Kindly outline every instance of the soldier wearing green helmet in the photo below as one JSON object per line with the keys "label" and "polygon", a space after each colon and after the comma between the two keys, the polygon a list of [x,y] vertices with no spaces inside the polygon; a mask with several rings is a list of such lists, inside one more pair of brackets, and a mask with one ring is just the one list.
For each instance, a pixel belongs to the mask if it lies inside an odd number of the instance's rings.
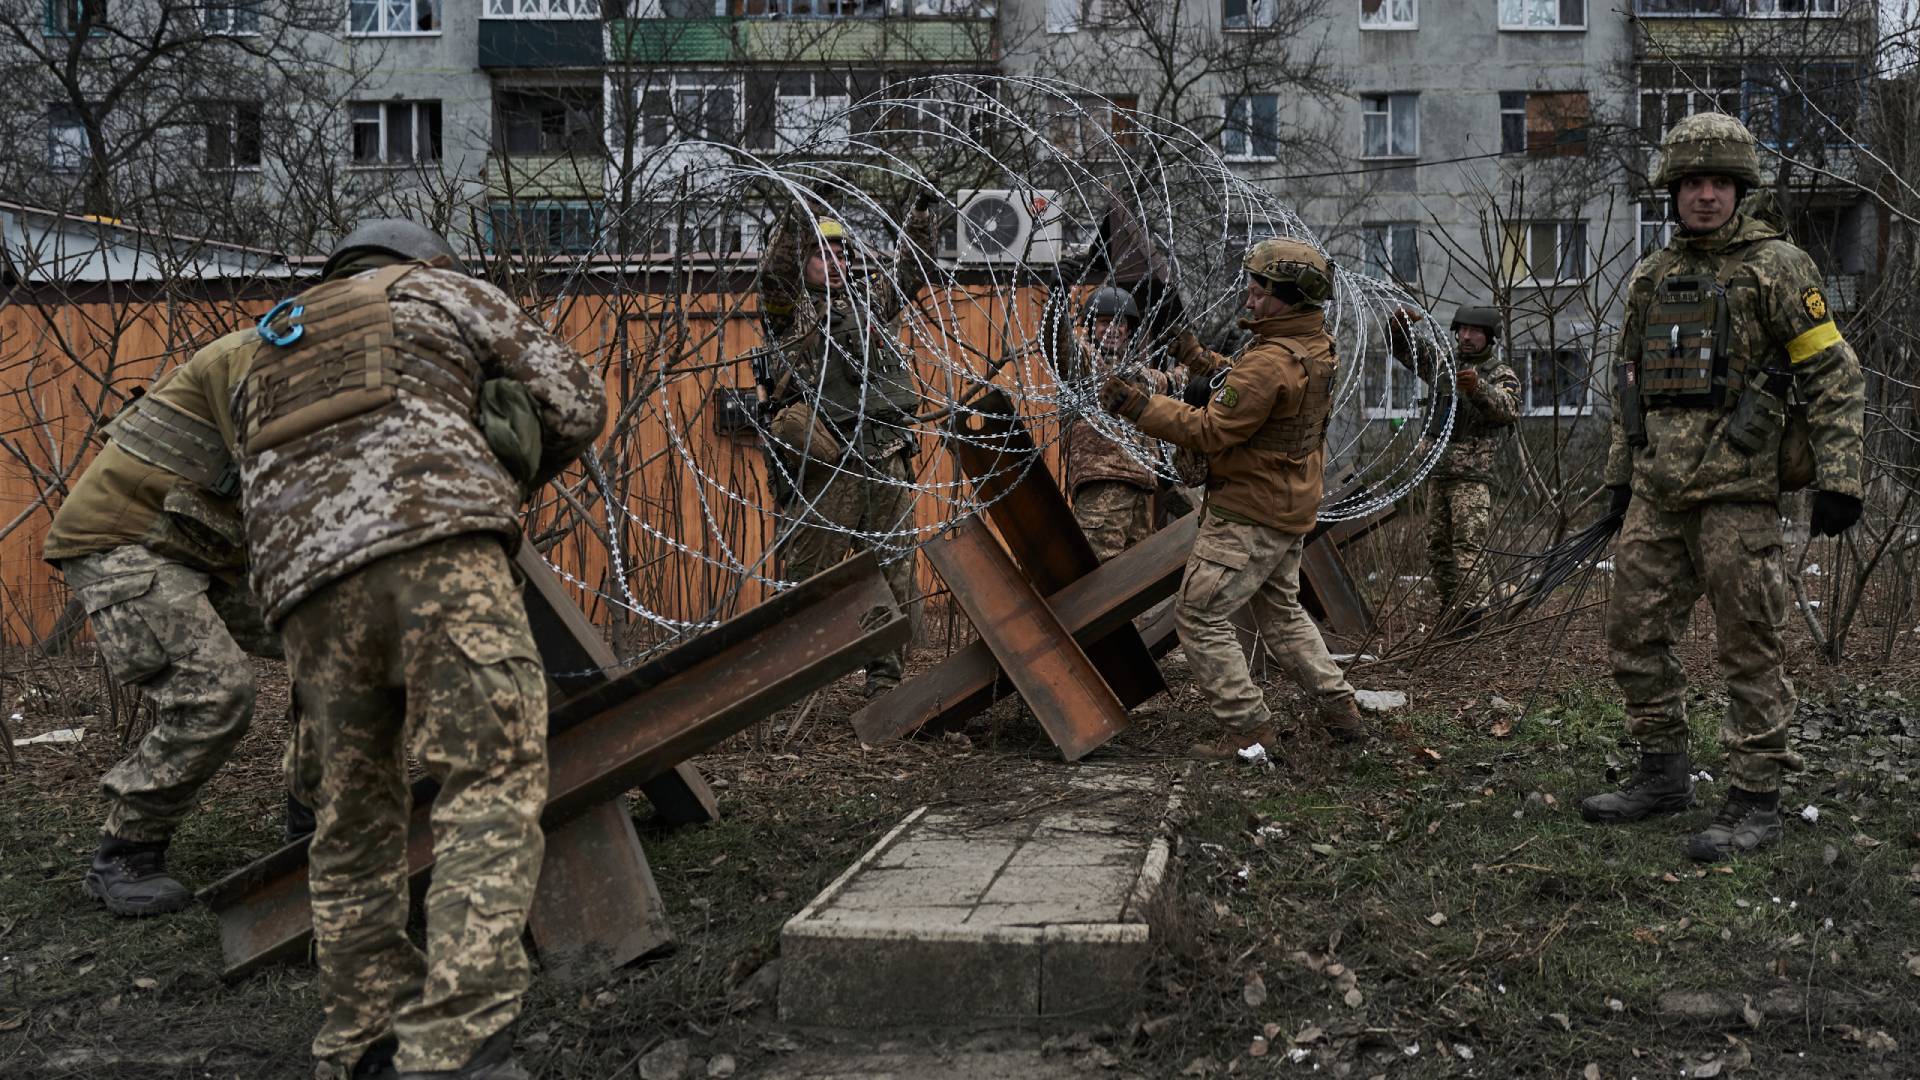
{"label": "soldier wearing green helmet", "polygon": [[1729,696],[1721,731],[1731,786],[1722,809],[1685,844],[1689,855],[1704,861],[1750,851],[1778,840],[1780,776],[1803,766],[1787,740],[1795,693],[1785,673],[1782,636],[1788,615],[1779,496],[1807,479],[1788,477],[1792,446],[1782,451],[1790,412],[1803,409],[1812,447],[1812,536],[1839,535],[1861,516],[1864,380],[1858,360],[1832,319],[1818,266],[1775,225],[1740,210],[1742,196],[1761,182],[1756,142],[1741,122],[1723,114],[1698,114],[1676,123],[1664,140],[1655,183],[1668,189],[1679,227],[1667,246],[1643,259],[1631,275],[1615,370],[1615,403],[1605,476],[1614,513],[1624,518],[1606,624],[1610,659],[1625,700],[1626,728],[1642,750],[1639,768],[1621,790],[1586,798],[1581,811],[1590,822],[1617,823],[1684,810],[1694,803],[1686,714],[1686,678],[1673,650],[1702,594],[1714,607],[1717,653]]}
{"label": "soldier wearing green helmet", "polygon": [[[1429,491],[1428,550],[1430,573],[1437,590],[1444,624],[1464,633],[1484,617],[1491,583],[1481,566],[1490,527],[1493,459],[1502,438],[1519,417],[1520,381],[1497,347],[1501,331],[1500,312],[1490,306],[1461,306],[1449,325],[1455,337],[1459,368],[1451,385],[1443,389],[1435,407],[1454,410],[1451,438],[1434,470]],[[1396,359],[1430,384],[1435,384],[1436,358],[1414,347],[1408,328],[1418,313],[1402,310],[1389,324],[1389,343]]]}
{"label": "soldier wearing green helmet", "polygon": [[1150,435],[1206,456],[1207,468],[1200,531],[1186,567],[1175,611],[1179,638],[1222,733],[1190,748],[1190,757],[1221,761],[1276,743],[1277,726],[1251,673],[1230,617],[1247,606],[1280,667],[1314,700],[1319,724],[1336,740],[1355,743],[1367,734],[1354,693],[1298,599],[1301,556],[1322,498],[1327,429],[1338,365],[1322,307],[1333,294],[1332,270],[1324,255],[1305,241],[1272,237],[1254,244],[1244,259],[1248,277],[1240,326],[1255,338],[1235,359],[1212,353],[1189,331],[1176,342],[1175,354],[1195,379],[1228,370],[1210,399],[1199,408],[1112,376],[1101,389],[1101,404]]}

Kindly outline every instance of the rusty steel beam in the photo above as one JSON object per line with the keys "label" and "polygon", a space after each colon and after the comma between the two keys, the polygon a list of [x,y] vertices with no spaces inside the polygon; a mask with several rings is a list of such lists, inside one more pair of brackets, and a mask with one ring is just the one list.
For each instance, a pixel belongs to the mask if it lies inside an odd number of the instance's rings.
{"label": "rusty steel beam", "polygon": [[[550,700],[561,701],[607,682],[623,666],[552,570],[529,543],[522,543],[514,559],[524,578],[523,598],[531,627],[550,681]],[[718,820],[720,813],[717,798],[694,764],[683,762],[640,787],[655,809],[655,819],[669,825],[706,823]]]}
{"label": "rusty steel beam", "polygon": [[616,797],[548,830],[547,848],[527,925],[546,977],[572,987],[603,983],[620,966],[673,946],[673,935],[625,797]]}
{"label": "rusty steel beam", "polygon": [[968,519],[924,550],[1045,731],[1068,761],[1075,761],[1120,733],[1127,726],[1126,709],[1078,644],[978,517]]}
{"label": "rusty steel beam", "polygon": [[[956,414],[946,446],[975,485],[975,497],[988,504],[986,513],[1027,578],[1042,596],[1050,596],[1093,571],[1100,564],[1010,397],[996,389],[977,399],[971,412]],[[1085,645],[1087,655],[1123,703],[1130,707],[1167,688],[1155,663],[1131,625],[1122,625]],[[957,591],[965,585],[949,581]]]}
{"label": "rusty steel beam", "polygon": [[[1079,642],[1093,641],[1112,633],[1175,592],[1198,529],[1198,514],[1189,514],[1045,599],[1054,616]],[[984,640],[971,643],[856,712],[851,721],[862,740],[872,745],[904,736],[930,723],[950,724],[974,715],[1014,689],[1002,675],[993,650]],[[1144,646],[1152,657],[1163,655],[1177,644],[1173,631],[1173,612],[1170,603],[1148,624]]]}
{"label": "rusty steel beam", "polygon": [[[549,796],[541,821],[549,831],[619,796],[759,719],[905,643],[909,633],[908,619],[897,610],[870,552],[843,563],[647,663],[565,700],[550,713]],[[237,978],[266,963],[304,956],[311,936],[305,844],[286,847],[205,888],[199,896],[219,918],[226,977]],[[421,889],[432,867],[430,804],[416,802],[409,824],[407,851],[410,882]]]}

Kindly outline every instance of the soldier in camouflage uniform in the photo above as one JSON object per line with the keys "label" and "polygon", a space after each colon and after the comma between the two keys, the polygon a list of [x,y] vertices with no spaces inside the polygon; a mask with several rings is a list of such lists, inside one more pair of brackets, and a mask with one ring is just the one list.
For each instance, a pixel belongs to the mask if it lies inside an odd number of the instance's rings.
{"label": "soldier in camouflage uniform", "polygon": [[[309,881],[325,1020],[313,1043],[318,1076],[401,1076],[520,1078],[509,1034],[530,976],[520,941],[545,846],[539,820],[547,789],[544,674],[510,564],[523,498],[577,458],[604,426],[606,401],[598,378],[571,350],[528,318],[506,294],[459,271],[445,240],[407,221],[372,221],[353,230],[330,256],[320,284],[270,312],[238,400],[245,521],[254,584],[269,623],[281,629],[305,720],[291,769],[294,787],[312,793],[317,810]],[[440,782],[432,808],[435,868],[426,899],[426,954],[407,940],[407,756]]]}
{"label": "soldier in camouflage uniform", "polygon": [[[1064,468],[1074,516],[1093,547],[1102,563],[1145,539],[1154,532],[1153,499],[1160,482],[1154,473],[1123,446],[1090,423],[1076,422],[1067,427]],[[1081,313],[1094,349],[1098,352],[1102,369],[1109,371],[1132,365],[1139,358],[1130,354],[1140,322],[1140,310],[1133,296],[1123,289],[1109,286],[1096,290]],[[1159,394],[1173,394],[1186,382],[1183,368],[1167,369],[1160,363],[1141,364],[1137,373],[1146,389]]]}
{"label": "soldier in camouflage uniform", "polygon": [[1100,391],[1103,406],[1153,436],[1206,454],[1209,464],[1201,528],[1186,568],[1176,607],[1176,628],[1196,679],[1224,732],[1218,739],[1195,744],[1189,754],[1201,760],[1227,760],[1256,745],[1273,746],[1276,728],[1229,619],[1249,604],[1260,631],[1281,667],[1314,699],[1319,720],[1336,739],[1354,742],[1366,733],[1352,690],[1298,599],[1301,557],[1322,500],[1326,425],[1332,410],[1337,361],[1321,307],[1332,295],[1331,268],[1322,254],[1304,242],[1275,238],[1254,244],[1244,261],[1249,277],[1242,325],[1256,339],[1236,360],[1207,351],[1190,332],[1181,336],[1175,353],[1196,380],[1230,364],[1231,372],[1204,409],[1148,392],[1122,377],[1111,375]]}
{"label": "soldier in camouflage uniform", "polygon": [[85,889],[115,914],[134,916],[177,911],[191,903],[191,893],[167,873],[164,858],[170,839],[197,796],[250,726],[256,689],[246,654],[279,657],[279,641],[266,630],[246,583],[229,393],[246,371],[253,331],[225,335],[162,378],[150,392],[129,402],[105,429],[108,439],[55,514],[43,554],[58,567],[91,621],[99,651],[117,682],[138,688],[155,707],[158,721],[132,753],[102,778],[108,806],[101,844],[85,877]]}
{"label": "soldier in camouflage uniform", "polygon": [[[1521,396],[1519,378],[1497,348],[1500,329],[1499,313],[1491,307],[1462,306],[1451,323],[1460,362],[1452,392],[1454,416],[1451,438],[1433,472],[1429,493],[1428,554],[1430,570],[1445,618],[1460,630],[1477,623],[1484,614],[1491,583],[1481,564],[1490,527],[1492,463],[1502,437],[1518,418]],[[1434,380],[1434,358],[1412,347],[1405,328],[1409,319],[1402,317],[1390,328],[1395,357],[1430,385]],[[1449,406],[1443,394],[1434,405],[1443,410]]]}
{"label": "soldier in camouflage uniform", "polygon": [[[914,496],[912,459],[916,446],[915,416],[921,401],[916,374],[900,338],[902,314],[927,279],[921,256],[903,244],[890,275],[848,276],[845,227],[837,220],[825,218],[807,223],[783,222],[767,246],[759,274],[759,300],[773,355],[767,434],[793,494],[779,543],[784,577],[795,582],[814,576],[890,534],[901,535],[913,530]],[[914,592],[914,550],[887,551],[881,548],[882,572],[897,603],[907,609]],[[863,692],[872,697],[901,682],[905,648],[869,662]],[[920,253],[933,250],[933,223],[928,209],[920,208],[907,221],[908,236]]]}
{"label": "soldier in camouflage uniform", "polygon": [[1625,822],[1692,806],[1685,673],[1672,652],[1702,594],[1714,608],[1716,645],[1730,700],[1720,729],[1732,784],[1725,804],[1708,827],[1687,841],[1688,854],[1707,861],[1770,844],[1780,836],[1779,787],[1782,772],[1803,767],[1787,740],[1795,693],[1785,673],[1782,633],[1789,614],[1779,513],[1783,478],[1782,445],[1791,398],[1805,404],[1813,465],[1812,534],[1834,536],[1854,525],[1861,513],[1864,395],[1863,372],[1826,306],[1819,268],[1777,228],[1737,210],[1739,200],[1761,180],[1754,138],[1735,118],[1701,113],[1679,121],[1665,138],[1656,182],[1668,187],[1681,226],[1666,247],[1642,259],[1630,279],[1616,377],[1616,398],[1605,478],[1624,523],[1614,558],[1617,569],[1606,622],[1610,656],[1625,701],[1628,730],[1643,751],[1638,770],[1623,790],[1587,798],[1581,808],[1588,821]]}

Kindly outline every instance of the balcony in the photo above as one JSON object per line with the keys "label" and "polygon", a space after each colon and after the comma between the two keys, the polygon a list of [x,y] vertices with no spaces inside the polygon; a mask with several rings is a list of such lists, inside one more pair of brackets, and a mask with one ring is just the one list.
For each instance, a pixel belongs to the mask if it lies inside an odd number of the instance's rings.
{"label": "balcony", "polygon": [[484,174],[490,196],[497,198],[526,199],[599,199],[604,193],[608,161],[598,151],[569,154],[504,155],[496,149],[488,155]]}
{"label": "balcony", "polygon": [[910,17],[823,19],[771,19],[747,17],[622,19],[609,22],[607,51],[611,62],[635,64],[722,64],[738,62],[793,64],[905,63],[916,66],[991,65],[999,59],[999,42],[995,20],[976,17]]}
{"label": "balcony", "polygon": [[478,66],[484,70],[575,68],[598,68],[604,65],[602,25],[597,19],[481,19],[478,23]]}

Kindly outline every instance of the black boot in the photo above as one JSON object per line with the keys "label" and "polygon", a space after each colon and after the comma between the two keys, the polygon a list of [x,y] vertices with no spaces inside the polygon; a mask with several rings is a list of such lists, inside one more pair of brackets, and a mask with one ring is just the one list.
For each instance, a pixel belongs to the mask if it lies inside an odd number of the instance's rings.
{"label": "black boot", "polygon": [[291,794],[288,794],[285,821],[285,833],[287,841],[291,842],[312,834],[315,830],[315,817],[314,810],[301,802]]}
{"label": "black boot", "polygon": [[167,845],[166,841],[141,843],[104,835],[85,878],[84,887],[88,894],[101,900],[110,912],[124,916],[141,916],[170,913],[184,909],[192,902],[192,893],[166,873],[164,855]]}
{"label": "black boot", "polygon": [[377,1041],[365,1050],[350,1072],[351,1080],[397,1080],[398,1074],[394,1064],[394,1057],[397,1050],[397,1038],[390,1036]]}
{"label": "black boot", "polygon": [[1582,817],[1591,822],[1622,823],[1636,821],[1653,814],[1676,813],[1690,808],[1694,801],[1694,786],[1690,773],[1690,758],[1684,753],[1643,753],[1635,774],[1620,791],[1591,796],[1581,802]]}
{"label": "black boot", "polygon": [[1782,834],[1778,792],[1758,793],[1734,787],[1729,790],[1726,802],[1706,829],[1688,838],[1686,847],[1689,857],[1701,861],[1715,861],[1728,855],[1749,852],[1769,845],[1778,840]]}
{"label": "black boot", "polygon": [[509,1025],[488,1038],[465,1065],[451,1071],[411,1072],[400,1074],[400,1080],[531,1080],[531,1075],[514,1060],[512,1050],[514,1025]]}

